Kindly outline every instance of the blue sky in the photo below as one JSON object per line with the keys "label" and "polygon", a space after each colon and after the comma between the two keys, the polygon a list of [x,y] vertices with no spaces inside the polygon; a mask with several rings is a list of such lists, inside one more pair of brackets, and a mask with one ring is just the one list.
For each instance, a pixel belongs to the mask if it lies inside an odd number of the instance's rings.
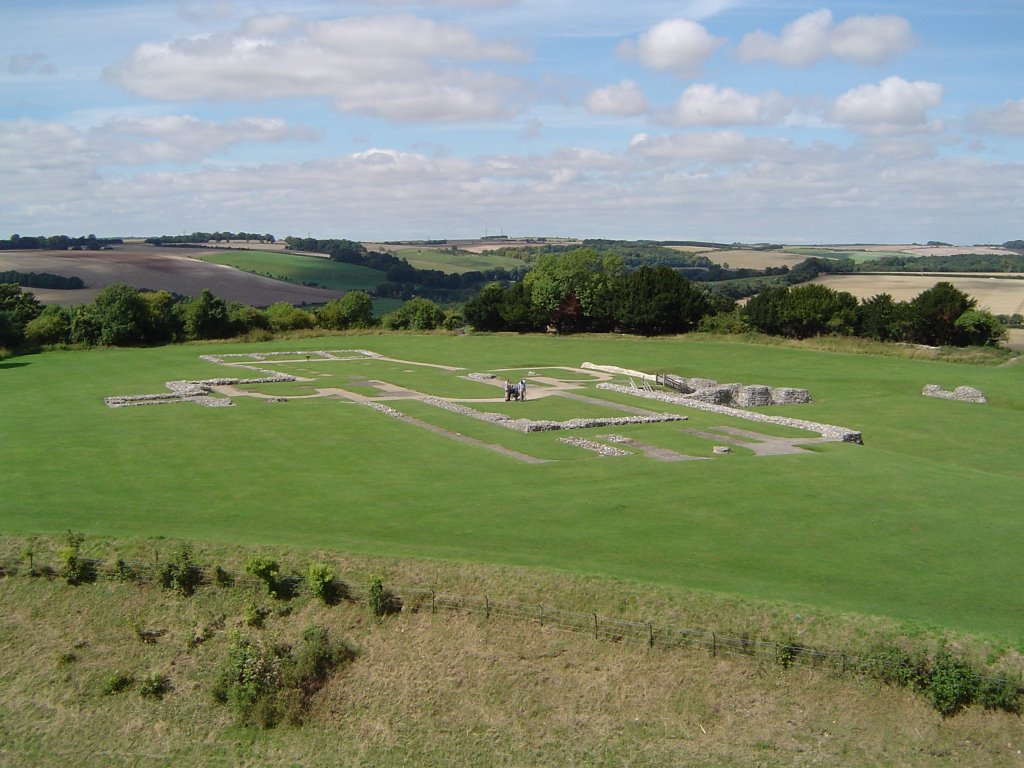
{"label": "blue sky", "polygon": [[288,3],[210,0],[93,3],[7,0],[0,13],[0,234],[145,235],[224,229],[359,239],[454,238],[488,234],[805,243],[947,241],[963,245],[1024,238],[1024,68],[1021,61],[1024,4],[1002,0],[908,0],[818,3],[799,0],[321,0]]}

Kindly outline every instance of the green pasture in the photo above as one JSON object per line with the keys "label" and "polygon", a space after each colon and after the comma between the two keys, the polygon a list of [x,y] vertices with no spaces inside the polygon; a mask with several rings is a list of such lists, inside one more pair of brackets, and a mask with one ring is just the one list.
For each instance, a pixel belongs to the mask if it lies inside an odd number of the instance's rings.
{"label": "green pasture", "polygon": [[362,266],[332,261],[328,258],[284,252],[273,252],[242,250],[237,251],[217,250],[197,255],[199,259],[212,263],[230,266],[248,272],[268,276],[288,282],[305,285],[312,284],[338,291],[363,290],[375,287],[385,281],[383,273]]}
{"label": "green pasture", "polygon": [[523,266],[524,262],[514,258],[483,253],[474,253],[469,251],[433,248],[393,247],[388,249],[397,256],[406,259],[411,265],[420,269],[435,269],[449,274],[500,268],[513,269]]}
{"label": "green pasture", "polygon": [[[1024,363],[998,368],[689,339],[370,335],[276,341],[258,345],[220,343],[159,348],[56,352],[14,358],[0,363],[0,532],[24,534],[74,530],[97,536],[181,538],[214,543],[284,546],[361,554],[531,566],[699,589],[995,634],[1015,641],[1024,638],[1021,490],[1024,471],[1019,449],[1024,422]],[[388,403],[403,413],[455,433],[547,460],[534,465],[394,419],[364,406],[326,397],[277,403],[238,397],[234,408],[211,409],[186,404],[108,410],[104,396],[160,392],[166,380],[256,375],[199,360],[199,354],[357,348],[408,361],[460,366],[459,372],[386,361],[263,363],[267,368],[315,376],[316,382],[264,386],[286,396],[334,386],[371,396],[370,378],[448,398],[501,397],[500,387],[459,378],[469,372],[534,372],[557,379],[585,377],[546,369],[589,362],[736,382],[808,388],[815,402],[772,411],[863,431],[865,445],[822,444],[795,455],[757,457],[745,450],[711,458],[713,442],[682,431],[734,426],[768,435],[796,436],[797,432],[604,392],[585,382],[579,393],[608,405],[555,397],[516,403],[473,403],[476,408],[540,418],[616,415],[612,402],[683,414],[687,422],[574,431],[589,440],[608,432],[709,460],[664,462],[638,455],[608,459],[558,442],[559,433],[522,434],[405,399]],[[924,384],[978,386],[990,400],[981,406],[921,397]]]}

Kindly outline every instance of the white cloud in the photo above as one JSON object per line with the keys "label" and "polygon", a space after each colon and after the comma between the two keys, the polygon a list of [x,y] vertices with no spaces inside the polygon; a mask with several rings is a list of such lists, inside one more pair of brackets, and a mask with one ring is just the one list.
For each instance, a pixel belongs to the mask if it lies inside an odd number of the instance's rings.
{"label": "white cloud", "polygon": [[618,46],[617,53],[624,58],[635,57],[650,69],[669,72],[683,78],[692,76],[698,73],[703,63],[724,43],[725,39],[711,36],[701,24],[687,19],[671,19],[659,23],[640,35],[635,41],[627,40]]}
{"label": "white cloud", "polygon": [[589,94],[585,100],[585,106],[591,112],[597,114],[607,114],[625,116],[633,116],[642,114],[647,111],[648,106],[642,90],[636,82],[631,80],[624,80],[617,84],[596,89]]}
{"label": "white cloud", "polygon": [[944,88],[938,83],[922,81],[909,82],[897,76],[891,76],[876,84],[867,84],[856,87],[838,97],[831,110],[831,115],[834,120],[854,130],[870,133],[896,133],[929,129],[928,109],[941,105]]}
{"label": "white cloud", "polygon": [[510,44],[482,40],[465,27],[408,16],[339,19],[308,23],[298,33],[286,34],[295,25],[286,17],[266,17],[249,21],[239,32],[140,45],[129,57],[106,71],[107,78],[134,94],[162,100],[246,101],[285,98],[321,98],[330,100],[338,110],[403,121],[457,121],[506,117],[518,113],[523,87],[517,79],[467,66],[457,68],[450,63],[454,58],[473,64],[483,61],[511,62],[524,60],[526,53]]}
{"label": "white cloud", "polygon": [[967,125],[973,131],[1014,136],[1024,136],[1024,99],[1019,100],[1008,100],[999,108],[978,110],[968,116]]}
{"label": "white cloud", "polygon": [[787,111],[786,101],[780,94],[773,92],[759,96],[744,94],[732,88],[719,88],[710,84],[696,84],[687,88],[676,103],[671,120],[679,126],[716,126],[772,124],[778,123]]}
{"label": "white cloud", "polygon": [[808,66],[831,55],[841,60],[874,65],[881,64],[913,47],[915,43],[909,22],[902,17],[889,15],[851,17],[834,26],[831,10],[821,9],[802,16],[784,27],[781,35],[777,36],[758,30],[745,36],[736,50],[742,61],[773,61],[791,66]]}

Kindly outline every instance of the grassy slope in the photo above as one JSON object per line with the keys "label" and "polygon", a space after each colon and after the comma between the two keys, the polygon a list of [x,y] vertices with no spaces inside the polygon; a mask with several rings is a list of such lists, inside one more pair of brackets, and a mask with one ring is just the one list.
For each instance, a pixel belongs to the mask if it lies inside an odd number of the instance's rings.
{"label": "grassy slope", "polygon": [[383,273],[356,265],[334,262],[326,258],[291,253],[254,251],[215,251],[196,256],[204,261],[231,266],[244,271],[266,275],[279,279],[300,284],[314,283],[333,290],[359,290],[373,288],[385,281]]}
{"label": "grassy slope", "polygon": [[[922,697],[865,680],[694,653],[596,641],[524,622],[488,621],[460,615],[406,614],[377,623],[359,606],[325,607],[300,597],[285,617],[265,595],[250,590],[205,588],[188,600],[151,588],[106,582],[74,588],[57,581],[17,577],[0,580],[0,634],[4,639],[4,662],[0,667],[0,762],[6,765],[267,766],[407,765],[426,766],[687,766],[934,765],[1010,766],[1020,759],[1019,719],[972,709],[948,721],[939,717]],[[316,695],[306,726],[263,731],[235,726],[230,710],[213,702],[210,691],[235,630],[258,642],[295,642],[309,624],[326,626],[334,639],[345,638],[360,650],[357,659]],[[134,688],[113,696],[100,695],[103,680],[116,671],[140,678],[151,672],[167,676],[172,690],[161,700],[143,699]],[[272,610],[265,630],[244,627],[241,616],[249,600]],[[131,624],[162,633],[154,644],[139,643]],[[198,646],[189,641],[205,627],[209,638]]]}
{"label": "grassy slope", "polygon": [[[461,365],[473,370],[598,362],[735,381],[809,387],[817,402],[786,413],[864,430],[866,446],[827,445],[805,455],[666,464],[635,457],[615,461],[585,458],[532,466],[420,431],[360,407],[322,399],[274,405],[245,400],[233,409],[209,410],[187,405],[110,411],[101,404],[104,395],[158,391],[163,380],[226,375],[196,357],[204,351],[231,351],[231,345],[43,354],[9,362],[0,375],[6,432],[18,438],[0,443],[0,484],[7,490],[0,525],[7,532],[81,530],[91,534],[171,537],[550,567],[896,617],[1017,638],[1023,616],[1016,593],[1024,571],[1018,553],[1024,532],[1017,516],[1022,469],[1015,453],[1024,416],[1024,366],[993,368],[684,340],[367,336],[276,342],[260,348],[365,348],[410,359]],[[549,435],[533,438],[478,424],[448,427],[550,458],[567,458],[571,452]],[[991,398],[986,407],[922,398],[919,391],[927,383],[978,386]],[[684,451],[674,431],[661,426],[630,435]],[[707,427],[725,422],[690,412],[690,426]]]}
{"label": "grassy slope", "polygon": [[433,269],[448,273],[459,273],[477,270],[482,271],[502,267],[510,270],[523,266],[524,262],[514,258],[491,255],[484,253],[474,253],[460,250],[456,252],[433,248],[404,248],[391,246],[387,249],[397,256],[406,259],[412,266],[422,269]]}

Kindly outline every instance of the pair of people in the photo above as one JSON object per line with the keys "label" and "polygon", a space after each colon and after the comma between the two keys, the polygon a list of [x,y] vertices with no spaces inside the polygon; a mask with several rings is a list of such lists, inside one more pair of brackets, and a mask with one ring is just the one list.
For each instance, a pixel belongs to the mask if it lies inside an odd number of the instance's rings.
{"label": "pair of people", "polygon": [[520,401],[525,400],[526,394],[526,383],[524,379],[514,385],[506,380],[505,383],[505,400],[508,401],[513,399]]}

